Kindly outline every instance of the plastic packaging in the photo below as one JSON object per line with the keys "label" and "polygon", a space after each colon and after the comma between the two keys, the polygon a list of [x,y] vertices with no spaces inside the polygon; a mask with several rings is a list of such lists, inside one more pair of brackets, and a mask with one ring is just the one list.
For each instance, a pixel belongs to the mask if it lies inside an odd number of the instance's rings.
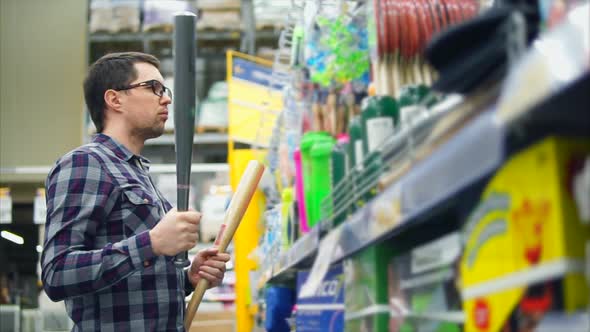
{"label": "plastic packaging", "polygon": [[299,219],[299,231],[303,234],[308,233],[310,229],[307,221],[307,217],[305,201],[305,193],[303,181],[302,158],[301,152],[299,148],[297,148],[294,153],[295,169],[295,189],[297,204]]}
{"label": "plastic packaging", "polygon": [[365,100],[364,108],[361,113],[363,132],[364,133],[363,140],[364,151],[367,153],[376,150],[383,142],[387,138],[393,135],[397,126],[399,125],[399,107],[395,99],[389,96],[375,96],[369,97]]}
{"label": "plastic packaging", "polygon": [[304,134],[301,140],[300,148],[301,154],[302,173],[305,204],[305,211],[307,218],[307,224],[310,228],[316,224],[312,222],[313,217],[317,218],[319,211],[315,211],[315,205],[312,203],[314,199],[313,185],[312,178],[314,177],[312,164],[311,149],[316,142],[323,139],[332,139],[327,132],[313,131]]}
{"label": "plastic packaging", "polygon": [[387,264],[392,255],[391,250],[384,245],[375,245],[367,248],[351,258],[344,261],[345,305],[346,315],[345,332],[368,331],[387,331],[389,320]]}
{"label": "plastic packaging", "polygon": [[580,76],[589,69],[590,58],[590,4],[587,3],[576,8],[569,13],[566,20],[535,42],[531,50],[522,57],[510,71],[503,86],[498,105],[498,114],[500,119],[509,121],[516,117],[544,98],[557,91]]}
{"label": "plastic packaging", "polygon": [[349,166],[352,168],[358,166],[362,168],[362,162],[364,158],[363,135],[363,128],[361,124],[361,115],[356,115],[351,118],[349,125],[349,137],[350,141],[349,146],[349,159],[350,161]]}
{"label": "plastic packaging", "polygon": [[265,330],[269,332],[280,332],[289,331],[290,329],[289,325],[286,319],[291,316],[291,312],[295,301],[294,289],[288,287],[274,286],[270,286],[265,289],[266,311]]}
{"label": "plastic packaging", "polygon": [[284,189],[282,193],[281,214],[282,234],[281,239],[281,251],[285,251],[289,249],[293,243],[294,235],[294,230],[293,219],[291,215],[291,211],[293,204],[293,189],[289,187]]}
{"label": "plastic packaging", "polygon": [[334,145],[334,139],[330,137],[320,137],[318,141],[313,146],[310,152],[312,168],[311,179],[312,192],[311,209],[312,212],[309,221],[310,228],[318,223],[322,219],[320,214],[322,201],[331,195],[331,181],[330,166],[331,152]]}
{"label": "plastic packaging", "polygon": [[338,143],[333,148],[331,155],[331,173],[332,197],[330,209],[330,215],[335,214],[332,223],[332,227],[335,227],[344,221],[346,214],[345,205],[348,201],[347,197],[351,194],[351,188],[346,187],[341,187],[337,192],[335,189],[345,177],[349,168],[348,163],[349,163],[347,151],[349,143],[348,136],[344,136],[338,140]]}

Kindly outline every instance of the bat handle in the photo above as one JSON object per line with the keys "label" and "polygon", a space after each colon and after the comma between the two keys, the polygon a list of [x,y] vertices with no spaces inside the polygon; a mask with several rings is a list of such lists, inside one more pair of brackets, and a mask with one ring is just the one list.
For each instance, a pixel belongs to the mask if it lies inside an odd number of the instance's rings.
{"label": "bat handle", "polygon": [[174,265],[178,268],[184,268],[190,265],[190,261],[188,259],[188,252],[185,251],[180,253],[175,256],[173,261]]}

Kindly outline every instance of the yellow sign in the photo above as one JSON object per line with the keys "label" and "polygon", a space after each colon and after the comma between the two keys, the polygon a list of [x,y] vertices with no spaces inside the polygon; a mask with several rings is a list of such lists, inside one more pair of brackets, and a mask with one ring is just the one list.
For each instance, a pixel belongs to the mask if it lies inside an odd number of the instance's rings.
{"label": "yellow sign", "polygon": [[228,131],[230,140],[253,145],[259,147],[268,147],[272,131],[278,116],[283,107],[281,86],[272,85],[272,63],[267,60],[232,51],[227,51],[227,66],[229,127]]}
{"label": "yellow sign", "polygon": [[[583,225],[577,216],[571,189],[574,165],[590,152],[590,143],[556,138],[548,138],[511,158],[492,179],[483,195],[480,205],[474,210],[464,228],[465,248],[461,263],[461,280],[467,331],[501,331],[511,315],[518,309],[521,316],[531,313],[531,317],[541,317],[558,303],[567,312],[583,309],[588,305],[588,289],[582,272],[576,266],[583,263],[585,242],[590,240],[590,227]],[[560,280],[561,292],[549,284],[549,280]],[[533,292],[530,285],[536,285]]]}

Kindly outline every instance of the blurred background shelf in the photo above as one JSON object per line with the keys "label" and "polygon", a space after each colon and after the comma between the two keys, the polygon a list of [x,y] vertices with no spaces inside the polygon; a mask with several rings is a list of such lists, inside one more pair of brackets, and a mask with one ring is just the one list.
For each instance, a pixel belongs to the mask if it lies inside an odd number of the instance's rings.
{"label": "blurred background shelf", "polygon": [[[90,42],[95,43],[124,42],[140,42],[173,41],[173,34],[164,32],[139,32],[137,33],[119,33],[115,34],[107,33],[93,33],[89,35]],[[239,30],[224,30],[220,31],[210,30],[196,31],[196,41],[234,41],[243,37],[243,31]],[[270,39],[277,40],[280,34],[280,30],[268,29],[256,31],[255,39]]]}
{"label": "blurred background shelf", "polygon": [[[228,140],[228,135],[223,133],[205,133],[201,134],[195,134],[193,140],[193,144],[197,145],[218,144],[227,144]],[[174,145],[175,141],[174,134],[165,134],[157,138],[146,141],[146,145]]]}

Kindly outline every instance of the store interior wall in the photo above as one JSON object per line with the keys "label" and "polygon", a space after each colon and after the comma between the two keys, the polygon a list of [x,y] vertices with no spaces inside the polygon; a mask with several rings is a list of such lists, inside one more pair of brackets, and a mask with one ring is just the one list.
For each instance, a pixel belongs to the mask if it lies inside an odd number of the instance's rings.
{"label": "store interior wall", "polygon": [[[84,110],[82,84],[86,67],[87,31],[87,2],[76,0],[1,0],[0,8],[0,168],[4,169],[22,166],[51,166],[59,156],[81,144],[83,139],[83,116]],[[4,171],[0,175],[0,186],[11,186],[13,200],[24,200],[29,193],[31,201],[35,191],[30,192],[31,183],[42,185],[45,175],[25,176]]]}

